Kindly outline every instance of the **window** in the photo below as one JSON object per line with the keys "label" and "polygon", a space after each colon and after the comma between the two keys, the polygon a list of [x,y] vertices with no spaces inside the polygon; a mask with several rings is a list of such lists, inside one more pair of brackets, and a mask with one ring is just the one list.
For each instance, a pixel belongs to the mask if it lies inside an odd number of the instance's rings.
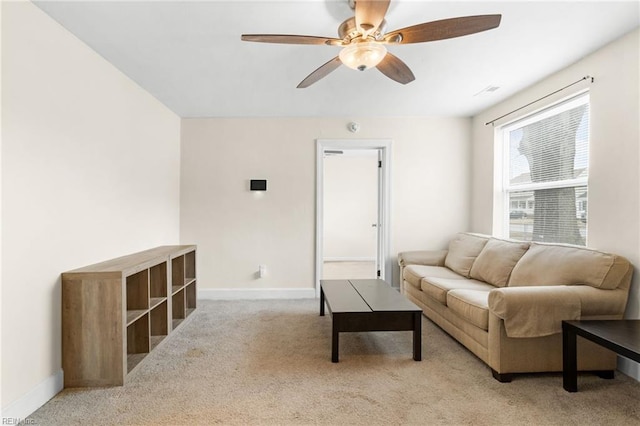
{"label": "window", "polygon": [[503,171],[504,204],[509,210],[504,212],[505,234],[511,238],[521,240],[586,245],[587,235],[588,170],[589,158],[589,94],[583,94],[497,129],[498,137],[502,144],[505,156]]}

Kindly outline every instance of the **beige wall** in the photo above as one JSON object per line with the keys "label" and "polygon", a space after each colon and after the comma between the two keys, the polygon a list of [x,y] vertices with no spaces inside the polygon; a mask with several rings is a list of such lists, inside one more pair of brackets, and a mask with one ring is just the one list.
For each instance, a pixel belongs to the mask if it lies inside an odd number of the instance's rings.
{"label": "beige wall", "polygon": [[29,2],[2,2],[2,260],[2,415],[26,415],[59,384],[61,364],[61,295],[60,272],[158,245],[179,242],[179,118]]}
{"label": "beige wall", "polygon": [[[357,136],[347,131],[346,124],[356,118],[250,118],[188,119],[182,121],[181,241],[199,244],[199,283],[201,289],[286,288],[314,288],[316,139],[392,139],[392,256],[399,251],[426,248],[442,248],[455,232],[468,229],[469,219],[470,119],[407,117],[403,118],[357,118],[362,127]],[[248,180],[252,178],[268,178],[268,192],[261,194],[248,192]],[[267,265],[269,275],[259,280],[255,275],[260,264]]]}
{"label": "beige wall", "polygon": [[[569,67],[553,75],[504,102],[473,118],[473,129],[472,220],[472,229],[491,234],[493,213],[493,158],[494,148],[493,127],[483,125],[487,121],[528,103],[586,75],[595,77],[595,83],[581,87],[590,87],[591,111],[590,171],[589,176],[588,246],[614,252],[627,257],[636,267],[627,310],[627,318],[640,318],[640,225],[640,177],[639,170],[640,142],[639,29],[627,35]],[[636,378],[640,378],[637,365],[629,362],[625,368]]]}
{"label": "beige wall", "polygon": [[377,223],[378,211],[378,162],[377,151],[369,151],[368,155],[351,154],[328,156],[324,159],[324,191],[323,206],[324,210],[323,219],[324,232],[323,241],[323,258],[331,260],[375,260],[377,252],[377,229],[371,225]]}

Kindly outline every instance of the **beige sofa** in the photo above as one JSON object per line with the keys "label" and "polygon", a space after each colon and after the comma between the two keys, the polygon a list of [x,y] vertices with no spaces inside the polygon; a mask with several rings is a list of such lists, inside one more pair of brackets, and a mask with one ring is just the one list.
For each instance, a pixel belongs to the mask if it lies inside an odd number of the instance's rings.
{"label": "beige sofa", "polygon": [[[532,243],[503,240],[477,234],[460,233],[450,242],[448,250],[403,252],[398,255],[402,291],[408,299],[422,307],[425,315],[491,367],[495,379],[510,382],[514,373],[545,372],[562,371],[562,352],[561,321],[575,319],[621,319],[626,305],[633,268],[626,259],[616,255],[569,245]],[[578,368],[582,371],[594,371],[605,377],[611,377],[616,367],[616,356],[611,352],[579,337],[578,346]]]}

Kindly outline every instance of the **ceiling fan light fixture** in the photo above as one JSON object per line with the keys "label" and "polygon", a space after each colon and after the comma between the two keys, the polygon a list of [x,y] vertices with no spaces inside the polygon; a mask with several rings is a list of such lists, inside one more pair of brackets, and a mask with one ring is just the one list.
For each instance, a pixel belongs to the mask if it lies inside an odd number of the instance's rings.
{"label": "ceiling fan light fixture", "polygon": [[385,46],[379,43],[373,42],[360,42],[358,43],[350,44],[342,49],[339,55],[340,61],[349,68],[362,71],[377,66],[384,58],[387,52]]}
{"label": "ceiling fan light fixture", "polygon": [[247,41],[270,43],[342,46],[341,52],[314,71],[298,84],[297,88],[307,88],[343,65],[361,71],[374,67],[387,77],[400,84],[407,84],[415,80],[415,76],[406,64],[386,49],[385,44],[406,44],[430,42],[465,36],[497,28],[501,21],[501,14],[465,16],[421,23],[387,33],[385,16],[388,11],[392,0],[339,0],[347,3],[354,11],[354,16],[347,18],[338,27],[338,38],[301,35],[273,34],[243,34],[240,39]]}

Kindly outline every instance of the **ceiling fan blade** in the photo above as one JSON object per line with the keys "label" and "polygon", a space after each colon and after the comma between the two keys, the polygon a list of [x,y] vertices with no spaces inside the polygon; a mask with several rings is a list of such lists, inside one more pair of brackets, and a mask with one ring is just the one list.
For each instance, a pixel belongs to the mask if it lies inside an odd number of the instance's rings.
{"label": "ceiling fan blade", "polygon": [[389,6],[390,0],[356,0],[355,5],[355,13],[356,27],[364,32],[372,32],[380,26],[387,12]]}
{"label": "ceiling fan blade", "polygon": [[314,71],[305,78],[296,88],[304,88],[308,87],[326,76],[333,71],[343,64],[337,55],[336,57],[327,62]]}
{"label": "ceiling fan blade", "polygon": [[269,43],[292,44],[315,45],[327,45],[342,44],[342,40],[333,38],[311,36],[299,35],[264,34],[243,34],[240,40],[247,41]]}
{"label": "ceiling fan blade", "polygon": [[385,42],[403,44],[427,42],[463,36],[489,30],[500,26],[501,15],[483,15],[453,18],[423,23],[387,33],[384,38]]}
{"label": "ceiling fan blade", "polygon": [[387,77],[399,83],[404,84],[410,83],[411,81],[415,80],[415,76],[406,64],[401,60],[389,52],[387,52],[384,59],[376,67]]}

